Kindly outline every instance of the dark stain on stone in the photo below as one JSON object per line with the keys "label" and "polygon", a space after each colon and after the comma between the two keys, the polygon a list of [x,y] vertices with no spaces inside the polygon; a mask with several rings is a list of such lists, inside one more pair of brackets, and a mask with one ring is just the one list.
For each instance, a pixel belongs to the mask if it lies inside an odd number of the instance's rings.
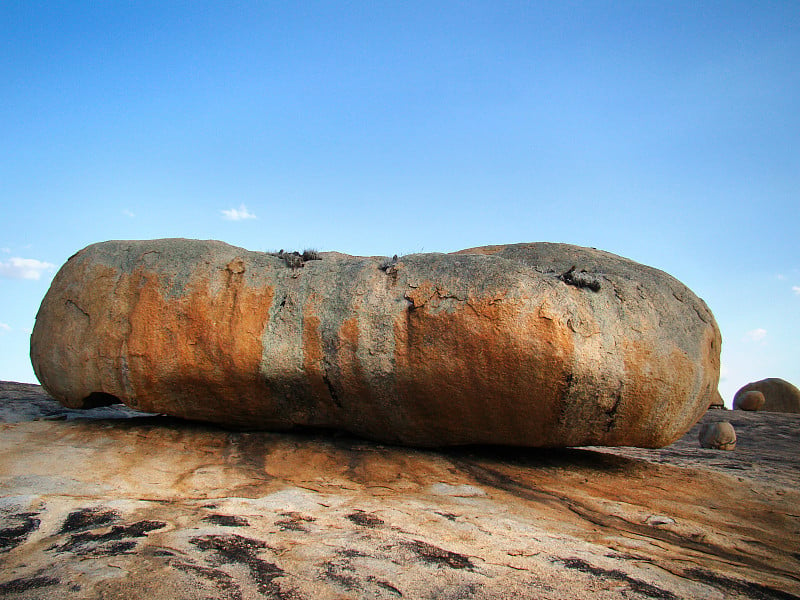
{"label": "dark stain on stone", "polygon": [[386,523],[380,518],[362,511],[357,511],[346,516],[352,522],[360,526],[371,528],[378,527]]}
{"label": "dark stain on stone", "polygon": [[72,533],[85,530],[97,528],[108,525],[119,519],[119,514],[114,511],[108,510],[102,510],[98,508],[85,508],[71,512],[67,517],[62,525],[59,533]]}
{"label": "dark stain on stone", "polygon": [[260,593],[279,600],[299,600],[299,595],[293,590],[284,591],[274,580],[285,575],[284,571],[276,565],[258,557],[258,552],[268,547],[263,541],[232,534],[233,535],[211,535],[192,538],[191,543],[202,550],[213,551],[219,564],[237,564],[247,567]]}
{"label": "dark stain on stone", "polygon": [[134,541],[115,541],[117,542],[112,542],[102,545],[93,551],[92,554],[98,556],[112,556],[126,554],[132,554],[132,550],[135,548],[137,543]]}
{"label": "dark stain on stone", "polygon": [[3,527],[0,531],[0,551],[5,551],[13,549],[22,543],[31,533],[39,528],[40,523],[40,519],[35,518],[38,513],[29,512],[10,514],[2,523]]}
{"label": "dark stain on stone", "polygon": [[698,581],[702,581],[726,592],[733,592],[745,596],[754,600],[799,600],[800,596],[779,590],[757,583],[739,580],[716,574],[700,568],[691,568],[683,572],[683,576]]}
{"label": "dark stain on stone", "polygon": [[305,523],[315,522],[315,518],[297,513],[293,512],[285,512],[280,515],[286,518],[275,522],[275,525],[279,527],[283,531],[289,531],[308,532],[308,530],[305,526]]}
{"label": "dark stain on stone", "polygon": [[351,558],[368,557],[368,555],[364,553],[354,549],[340,549],[336,551],[339,555],[347,558]]}
{"label": "dark stain on stone", "polygon": [[399,589],[387,582],[376,578],[373,576],[369,576],[368,581],[380,587],[401,597],[403,596]]}
{"label": "dark stain on stone", "polygon": [[[79,555],[92,554],[107,554],[114,549],[124,552],[136,545],[133,541],[131,546],[126,549],[116,543],[127,539],[144,537],[148,532],[166,527],[166,523],[158,521],[142,520],[129,525],[114,525],[107,533],[100,533],[84,532],[72,535],[69,540],[60,546],[56,545],[51,548],[61,552],[71,552]],[[104,544],[109,544],[104,548],[99,547]]]}
{"label": "dark stain on stone", "polygon": [[243,517],[233,515],[213,514],[204,518],[203,521],[211,523],[216,525],[230,527],[245,527],[249,526],[249,522]]}
{"label": "dark stain on stone", "polygon": [[581,559],[573,558],[574,559],[556,560],[553,562],[560,562],[567,568],[593,575],[606,580],[614,580],[626,583],[632,591],[653,598],[665,600],[681,600],[673,593],[632,577],[617,569],[607,569],[596,567]]}
{"label": "dark stain on stone", "polygon": [[358,579],[341,571],[347,568],[327,561],[324,565],[325,565],[324,577],[329,580],[337,584],[343,588],[349,591],[357,589],[361,589]]}
{"label": "dark stain on stone", "polygon": [[171,566],[186,573],[198,575],[209,581],[223,593],[223,597],[232,600],[242,600],[243,596],[240,587],[229,574],[222,570],[184,562],[174,561]]}
{"label": "dark stain on stone", "polygon": [[21,593],[29,590],[56,585],[60,583],[58,579],[42,576],[37,576],[26,578],[20,578],[5,582],[0,584],[0,595],[16,593]]}
{"label": "dark stain on stone", "polygon": [[275,525],[279,527],[281,531],[288,531],[309,532],[299,521],[288,519],[277,521],[276,520]]}
{"label": "dark stain on stone", "polygon": [[451,521],[455,521],[459,515],[457,515],[452,513],[436,511],[434,513],[445,518]]}
{"label": "dark stain on stone", "polygon": [[468,556],[446,550],[419,540],[414,541],[402,544],[411,550],[421,559],[426,563],[439,566],[441,565],[456,569],[461,569],[474,570],[474,566]]}

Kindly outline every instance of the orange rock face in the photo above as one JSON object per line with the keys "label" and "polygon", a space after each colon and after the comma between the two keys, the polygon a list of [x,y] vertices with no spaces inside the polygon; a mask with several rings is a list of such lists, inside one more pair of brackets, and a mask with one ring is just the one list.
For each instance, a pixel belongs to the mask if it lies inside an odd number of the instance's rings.
{"label": "orange rock face", "polygon": [[560,244],[522,244],[474,249],[452,254],[416,254],[393,260],[326,253],[304,264],[211,241],[155,240],[99,243],[80,251],[62,267],[43,301],[31,340],[31,360],[42,385],[63,404],[74,408],[121,402],[139,409],[240,427],[286,429],[302,426],[341,429],[377,440],[425,446],[482,443],[534,446],[623,445],[655,447],[671,443],[693,425],[708,406],[718,382],[720,334],[708,307],[684,286],[665,273],[601,251]]}

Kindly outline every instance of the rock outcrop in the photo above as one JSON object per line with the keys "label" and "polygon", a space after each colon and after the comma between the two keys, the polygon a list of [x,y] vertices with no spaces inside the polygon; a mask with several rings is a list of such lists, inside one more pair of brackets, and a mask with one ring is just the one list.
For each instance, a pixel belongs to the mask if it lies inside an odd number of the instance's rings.
{"label": "rock outcrop", "polygon": [[734,406],[736,406],[742,396],[746,393],[752,391],[757,391],[762,393],[765,400],[763,405],[759,410],[773,412],[796,413],[800,413],[800,389],[789,382],[779,378],[768,378],[759,381],[748,383],[737,391],[734,397]]}
{"label": "rock outcrop", "polygon": [[561,244],[538,243],[476,248],[451,254],[416,254],[390,259],[326,253],[254,253],[218,241],[173,240],[117,241],[95,244],[74,255],[59,271],[40,307],[31,341],[31,357],[37,377],[53,396],[69,407],[92,407],[120,401],[136,409],[240,427],[287,430],[298,426],[339,429],[379,441],[426,446],[482,443],[530,446],[625,445],[659,447],[678,439],[707,409],[718,384],[720,334],[710,310],[690,290],[666,273],[605,252]]}
{"label": "rock outcrop", "polygon": [[763,409],[766,401],[764,394],[756,390],[752,390],[741,393],[735,396],[733,409],[740,410],[754,411]]}
{"label": "rock outcrop", "polygon": [[735,453],[697,448],[697,429],[719,415],[710,411],[686,436],[667,448],[512,449],[480,447],[423,450],[381,445],[345,436],[234,431],[158,415],[137,416],[126,408],[64,409],[37,386],[0,383],[0,596],[5,600],[83,599],[176,600],[289,599],[293,600],[394,599],[634,600],[723,599],[779,600],[800,597],[800,516],[800,415],[730,411],[725,416],[735,425],[740,442]]}

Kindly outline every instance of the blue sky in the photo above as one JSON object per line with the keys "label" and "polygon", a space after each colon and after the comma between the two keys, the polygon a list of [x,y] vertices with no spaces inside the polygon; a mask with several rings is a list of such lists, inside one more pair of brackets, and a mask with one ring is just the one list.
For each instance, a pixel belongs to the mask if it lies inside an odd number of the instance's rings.
{"label": "blue sky", "polygon": [[454,250],[478,245],[530,241],[557,241],[601,248],[665,270],[683,281],[710,304],[723,333],[723,395],[726,401],[746,382],[776,375],[800,385],[800,9],[798,2],[235,2],[42,2],[5,0],[0,13],[0,379],[35,382],[28,358],[28,340],[37,308],[57,267],[79,248],[102,240],[171,237],[214,238],[255,250],[318,248],[365,255]]}

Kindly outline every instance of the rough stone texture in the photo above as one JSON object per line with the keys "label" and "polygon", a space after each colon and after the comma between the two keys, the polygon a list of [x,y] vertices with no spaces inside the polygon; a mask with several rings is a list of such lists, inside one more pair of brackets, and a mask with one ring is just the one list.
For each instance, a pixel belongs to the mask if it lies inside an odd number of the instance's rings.
{"label": "rough stone texture", "polygon": [[752,390],[735,395],[733,409],[752,411],[763,409],[766,401],[764,394],[756,390]]}
{"label": "rough stone texture", "polygon": [[564,600],[792,599],[800,597],[800,515],[800,415],[731,411],[727,415],[740,435],[736,453],[698,448],[698,429],[717,415],[711,412],[680,441],[664,449],[606,448],[555,450],[473,447],[431,451],[379,445],[343,436],[231,431],[163,416],[142,416],[123,408],[111,407],[80,411],[62,408],[34,385],[0,384],[0,455],[0,596],[15,600],[52,598],[126,600],[262,599],[327,600],[393,598]]}
{"label": "rough stone texture", "polygon": [[711,409],[725,409],[724,401],[721,395],[718,390],[715,390],[711,401],[708,408]]}
{"label": "rough stone texture", "polygon": [[737,399],[743,394],[750,391],[759,391],[765,396],[765,402],[761,410],[773,412],[794,413],[800,413],[800,389],[789,382],[779,378],[769,378],[749,383],[738,390],[734,397],[734,406],[737,402]]}
{"label": "rough stone texture", "polygon": [[734,450],[736,446],[736,434],[734,428],[730,422],[726,421],[716,422],[705,423],[701,428],[698,435],[699,444],[703,448],[726,450]]}
{"label": "rough stone texture", "polygon": [[81,250],[61,268],[41,305],[32,337],[31,354],[36,375],[52,396],[73,409],[121,401],[137,409],[236,426],[284,430],[299,426],[334,428],[376,440],[422,446],[490,443],[526,446],[630,445],[656,447],[671,443],[692,426],[708,407],[718,383],[720,335],[711,312],[689,289],[667,274],[602,251],[560,244],[539,243],[477,248],[452,254],[417,254],[391,259],[322,253],[319,260],[289,265],[284,256],[252,252],[216,241],[170,240],[104,242]]}

